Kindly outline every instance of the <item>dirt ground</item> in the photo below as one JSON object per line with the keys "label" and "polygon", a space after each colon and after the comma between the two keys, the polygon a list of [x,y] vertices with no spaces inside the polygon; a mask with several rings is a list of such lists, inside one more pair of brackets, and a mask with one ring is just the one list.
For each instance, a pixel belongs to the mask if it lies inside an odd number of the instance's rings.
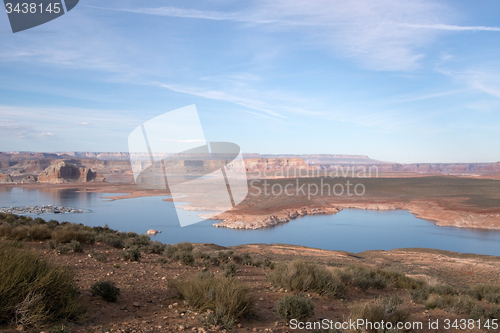
{"label": "dirt ground", "polygon": [[[139,262],[122,261],[119,257],[119,250],[98,243],[84,248],[84,252],[61,254],[46,249],[44,243],[28,243],[42,253],[43,257],[61,263],[73,269],[83,302],[88,307],[88,320],[81,324],[64,324],[64,332],[212,332],[225,331],[221,328],[203,324],[203,315],[191,309],[178,298],[168,285],[169,280],[189,278],[201,271],[201,267],[186,266],[176,262],[161,264],[157,262],[159,254],[143,254]],[[248,245],[226,248],[241,253],[247,252],[256,260],[268,258],[275,262],[288,261],[299,258],[311,262],[323,263],[330,267],[342,267],[354,264],[361,264],[376,268],[390,268],[406,272],[410,276],[426,280],[431,284],[447,283],[457,287],[479,283],[500,284],[500,257],[473,255],[426,249],[402,249],[387,251],[368,251],[356,254],[277,244],[273,245]],[[271,269],[239,265],[236,278],[249,285],[255,304],[255,314],[253,318],[241,320],[234,325],[231,332],[294,332],[284,320],[278,318],[274,312],[275,302],[291,292],[274,288],[266,280],[266,275]],[[457,319],[456,315],[439,310],[426,310],[425,306],[411,302],[407,292],[389,287],[382,290],[371,290],[364,291],[350,287],[344,299],[334,300],[312,293],[308,295],[316,306],[313,320],[327,319],[337,321],[344,321],[349,316],[349,307],[357,302],[397,294],[405,300],[405,306],[412,314],[411,320],[426,323],[431,320]],[[116,303],[109,303],[90,293],[91,284],[103,279],[113,281],[122,291]],[[218,251],[224,248],[211,244],[194,244],[195,250],[207,253]],[[107,261],[99,262],[89,256],[89,251],[108,254]],[[424,329],[417,332],[449,332],[449,330],[430,330]],[[16,327],[8,327],[0,330],[4,332],[14,331]],[[219,268],[215,266],[210,269],[215,273]]]}

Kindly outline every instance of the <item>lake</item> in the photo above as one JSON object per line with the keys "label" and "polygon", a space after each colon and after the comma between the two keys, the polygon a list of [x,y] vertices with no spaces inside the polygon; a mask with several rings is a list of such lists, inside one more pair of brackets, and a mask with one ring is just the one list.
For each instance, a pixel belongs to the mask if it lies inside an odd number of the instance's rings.
{"label": "lake", "polygon": [[68,221],[93,226],[108,226],[116,230],[143,233],[152,228],[163,232],[151,238],[166,243],[176,243],[186,241],[198,243],[213,243],[224,246],[259,243],[278,243],[299,245],[330,250],[342,250],[356,253],[368,250],[385,250],[417,247],[500,256],[500,231],[475,230],[450,227],[439,227],[430,222],[416,218],[407,211],[344,210],[335,215],[326,215],[306,216],[276,227],[254,230],[236,230],[212,227],[213,221],[209,220],[186,227],[180,228],[177,213],[193,218],[201,212],[185,211],[174,207],[172,202],[163,201],[164,197],[145,197],[112,201],[102,197],[121,195],[116,193],[98,193],[68,189],[33,189],[0,187],[0,207],[47,205],[60,205],[92,211],[79,214],[42,214],[37,216],[49,220]]}

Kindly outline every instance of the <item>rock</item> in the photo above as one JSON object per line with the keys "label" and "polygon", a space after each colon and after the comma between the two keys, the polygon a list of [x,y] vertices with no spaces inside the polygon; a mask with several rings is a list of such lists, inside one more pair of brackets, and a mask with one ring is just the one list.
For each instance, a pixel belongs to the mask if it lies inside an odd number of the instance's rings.
{"label": "rock", "polygon": [[13,180],[10,174],[0,174],[0,183],[13,183]]}
{"label": "rock", "polygon": [[134,302],[133,305],[135,307],[140,307],[140,304],[138,302]]}
{"label": "rock", "polygon": [[157,234],[157,233],[161,233],[161,231],[157,231],[153,229],[149,229],[147,232],[147,235],[151,235],[153,236]]}
{"label": "rock", "polygon": [[104,177],[95,172],[92,172],[90,168],[82,167],[63,161],[56,165],[50,166],[40,173],[38,177],[38,182],[43,183],[54,183],[77,182],[104,181]]}

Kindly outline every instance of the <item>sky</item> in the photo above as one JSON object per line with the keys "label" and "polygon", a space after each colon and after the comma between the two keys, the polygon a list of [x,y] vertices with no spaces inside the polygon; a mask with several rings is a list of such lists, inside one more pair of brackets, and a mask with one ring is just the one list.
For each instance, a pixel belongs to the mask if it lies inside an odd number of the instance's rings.
{"label": "sky", "polygon": [[223,0],[183,1],[129,0],[81,0],[72,11],[48,23],[22,32],[12,33],[6,13],[0,11],[0,151],[128,151],[128,136],[138,126],[163,113],[195,104],[207,141],[225,141],[239,144],[243,153],[280,154],[336,154],[367,155],[373,159],[403,163],[500,162],[500,1],[490,1],[306,0],[243,1]]}

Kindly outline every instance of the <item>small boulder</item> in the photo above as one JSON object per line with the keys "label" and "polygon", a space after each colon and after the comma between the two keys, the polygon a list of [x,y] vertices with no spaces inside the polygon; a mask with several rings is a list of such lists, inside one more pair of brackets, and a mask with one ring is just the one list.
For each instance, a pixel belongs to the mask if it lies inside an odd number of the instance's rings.
{"label": "small boulder", "polygon": [[151,235],[153,236],[157,234],[157,233],[161,233],[161,231],[157,231],[153,229],[149,229],[147,232],[147,235]]}

